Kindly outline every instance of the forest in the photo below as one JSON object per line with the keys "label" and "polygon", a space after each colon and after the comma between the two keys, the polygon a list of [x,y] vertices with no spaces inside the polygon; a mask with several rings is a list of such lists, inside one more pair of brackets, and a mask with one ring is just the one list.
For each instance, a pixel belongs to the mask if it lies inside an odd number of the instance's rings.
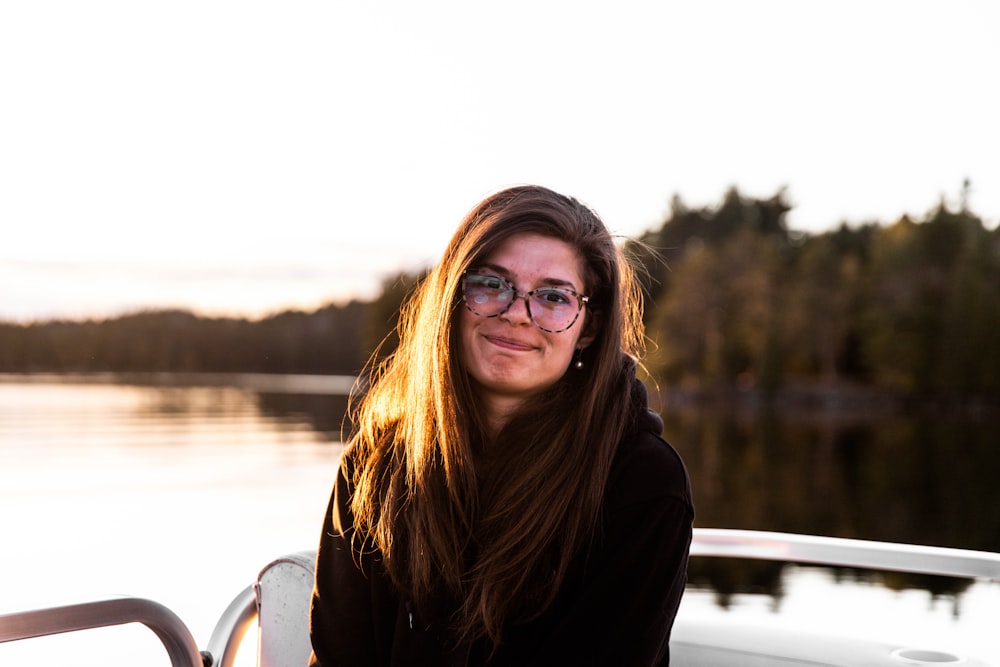
{"label": "forest", "polygon": [[[944,404],[996,404],[1000,399],[1000,228],[989,229],[965,204],[951,208],[943,202],[916,220],[904,215],[892,223],[844,224],[818,235],[789,230],[786,218],[791,209],[783,190],[766,199],[746,197],[733,187],[715,207],[689,208],[676,196],[661,227],[624,242],[624,251],[636,261],[643,284],[648,345],[645,371],[661,389],[696,399],[717,396],[750,397],[754,400],[799,397],[928,400]],[[27,323],[0,323],[0,372],[239,372],[357,374],[385,338],[379,354],[391,352],[398,307],[422,273],[417,271],[386,278],[377,299],[327,305],[312,312],[286,311],[262,319],[214,318],[179,310],[134,312],[103,320],[56,320]]]}

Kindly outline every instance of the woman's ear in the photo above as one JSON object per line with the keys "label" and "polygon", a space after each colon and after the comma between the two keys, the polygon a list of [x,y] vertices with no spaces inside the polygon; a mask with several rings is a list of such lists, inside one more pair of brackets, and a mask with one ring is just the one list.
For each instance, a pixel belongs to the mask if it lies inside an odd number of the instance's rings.
{"label": "woman's ear", "polygon": [[577,342],[576,349],[581,350],[587,348],[595,340],[600,329],[601,319],[600,314],[594,311],[588,311],[585,319],[583,332]]}

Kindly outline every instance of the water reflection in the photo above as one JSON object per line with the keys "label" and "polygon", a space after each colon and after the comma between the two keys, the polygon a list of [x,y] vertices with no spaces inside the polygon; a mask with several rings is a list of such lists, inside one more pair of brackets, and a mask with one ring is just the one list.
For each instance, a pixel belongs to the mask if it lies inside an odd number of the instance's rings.
{"label": "water reflection", "polygon": [[[160,384],[154,378],[0,376],[0,513],[4,548],[0,553],[0,614],[125,594],[156,600],[176,613],[204,647],[221,612],[267,562],[280,555],[315,546],[341,449],[335,439],[325,438],[297,411],[263,414],[255,393],[241,385],[221,386],[211,378],[191,377]],[[0,665],[36,664],[40,655],[50,664],[106,665],[109,646],[136,664],[165,664],[162,647],[146,629],[136,633],[127,627],[0,645]]]}
{"label": "water reflection", "polygon": [[349,398],[345,395],[333,395],[286,393],[258,393],[258,407],[262,414],[278,418],[307,419],[317,431],[332,440],[343,442],[349,436],[350,426],[346,419]]}
{"label": "water reflection", "polygon": [[[698,526],[768,530],[993,551],[1000,551],[1000,487],[994,483],[994,472],[1000,468],[1000,449],[996,445],[996,418],[962,418],[938,415],[875,417],[826,416],[814,418],[687,409],[665,413],[665,434],[685,458],[692,478]],[[764,593],[780,605],[785,564],[704,558],[691,563],[692,583],[712,588],[723,608],[738,593]],[[835,576],[856,581],[876,581],[893,590],[922,589],[935,596],[956,596],[970,587],[971,580],[927,575],[839,570]]]}

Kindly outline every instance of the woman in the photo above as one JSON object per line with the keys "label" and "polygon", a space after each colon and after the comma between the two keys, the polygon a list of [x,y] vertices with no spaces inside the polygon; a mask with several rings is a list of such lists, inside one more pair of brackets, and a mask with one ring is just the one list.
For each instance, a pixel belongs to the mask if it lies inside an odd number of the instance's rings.
{"label": "woman", "polygon": [[643,342],[639,294],[632,272],[602,221],[580,202],[540,187],[523,185],[490,196],[471,211],[452,238],[438,266],[423,281],[402,311],[398,350],[372,373],[371,387],[354,415],[356,427],[345,453],[326,518],[318,555],[311,615],[312,665],[666,665],[670,630],[685,584],[693,514],[687,475],[678,454],[658,436],[663,424],[647,407],[645,388],[635,377],[635,359]]}

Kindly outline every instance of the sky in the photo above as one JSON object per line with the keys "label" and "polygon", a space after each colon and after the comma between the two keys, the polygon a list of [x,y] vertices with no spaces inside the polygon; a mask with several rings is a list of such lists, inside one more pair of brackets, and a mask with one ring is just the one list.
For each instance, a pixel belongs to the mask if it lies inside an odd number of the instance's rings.
{"label": "sky", "polygon": [[716,206],[731,186],[753,197],[769,197],[785,187],[791,228],[817,234],[843,223],[892,222],[904,213],[920,219],[942,200],[957,206],[964,181],[969,180],[968,206],[993,228],[1000,219],[1000,89],[995,82],[1000,56],[1000,4],[990,0],[700,0],[687,2],[555,0],[458,1],[134,0],[33,0],[0,3],[0,321],[107,317],[148,308],[186,308],[202,314],[253,317],[376,295],[383,281],[400,271],[415,271],[435,262],[461,218],[481,198],[510,184],[537,183],[577,197],[595,209],[615,234],[633,237],[663,224],[675,194],[689,206]]}

